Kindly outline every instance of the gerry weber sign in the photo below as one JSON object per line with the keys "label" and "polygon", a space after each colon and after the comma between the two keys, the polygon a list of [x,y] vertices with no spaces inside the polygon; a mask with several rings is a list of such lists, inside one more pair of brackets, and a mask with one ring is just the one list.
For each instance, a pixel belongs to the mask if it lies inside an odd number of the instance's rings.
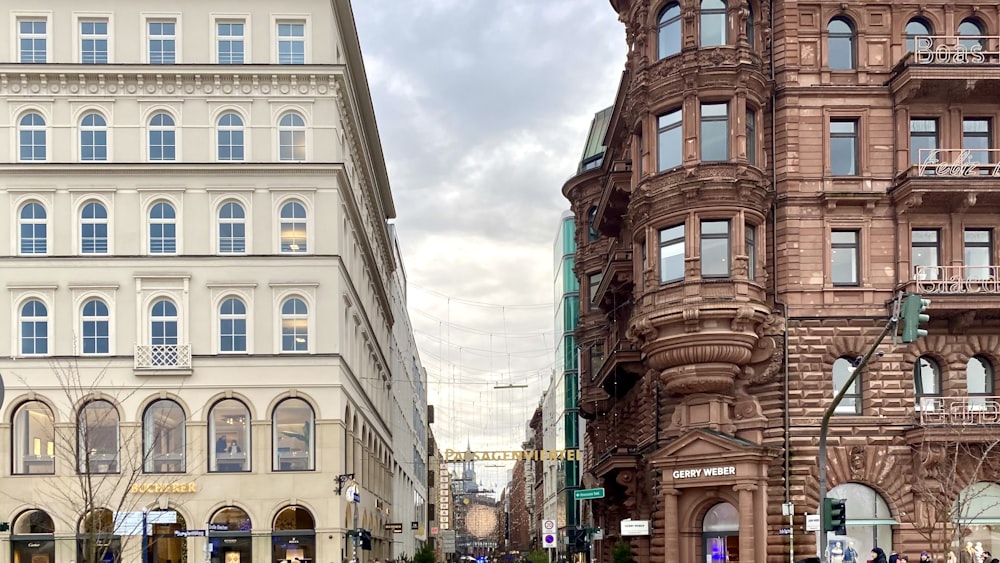
{"label": "gerry weber sign", "polygon": [[736,471],[734,466],[721,466],[715,467],[681,470],[677,470],[673,471],[673,479],[683,479],[700,478],[717,477],[735,475]]}

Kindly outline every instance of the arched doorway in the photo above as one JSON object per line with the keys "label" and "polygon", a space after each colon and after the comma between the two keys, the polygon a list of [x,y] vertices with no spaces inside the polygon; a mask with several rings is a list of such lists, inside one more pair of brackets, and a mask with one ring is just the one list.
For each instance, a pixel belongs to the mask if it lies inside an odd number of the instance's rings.
{"label": "arched doorway", "polygon": [[227,507],[219,510],[211,518],[208,531],[209,539],[212,546],[211,563],[249,563],[253,561],[252,556],[251,520],[245,511],[236,507]]}
{"label": "arched doorway", "polygon": [[702,522],[703,550],[705,563],[736,563],[740,562],[739,551],[739,519],[738,512],[735,506],[726,502],[720,502],[709,509],[705,515]]}
{"label": "arched doorway", "polygon": [[315,520],[309,511],[299,506],[288,506],[281,510],[274,519],[272,535],[272,559],[273,563],[297,561],[301,563],[310,563],[315,560]]}
{"label": "arched doorway", "polygon": [[29,510],[18,515],[13,524],[10,541],[12,550],[11,563],[53,563],[55,559],[54,524],[51,516],[42,510]]}
{"label": "arched doorway", "polygon": [[81,519],[77,537],[77,560],[83,563],[114,563],[120,560],[121,552],[121,537],[114,534],[114,517],[112,512],[105,508],[97,508]]}
{"label": "arched doorway", "polygon": [[150,511],[147,515],[147,522],[152,530],[151,534],[146,537],[147,563],[187,563],[187,551],[186,538],[176,536],[175,531],[187,529],[186,523],[182,515],[172,509]]}
{"label": "arched doorway", "polygon": [[847,507],[846,535],[842,536],[831,533],[827,536],[828,543],[826,547],[831,563],[836,563],[843,558],[843,552],[852,548],[860,554],[868,553],[869,546],[878,546],[889,554],[893,548],[892,526],[897,523],[890,513],[888,505],[878,492],[868,486],[858,483],[845,483],[835,487],[828,492],[827,498],[843,499]]}

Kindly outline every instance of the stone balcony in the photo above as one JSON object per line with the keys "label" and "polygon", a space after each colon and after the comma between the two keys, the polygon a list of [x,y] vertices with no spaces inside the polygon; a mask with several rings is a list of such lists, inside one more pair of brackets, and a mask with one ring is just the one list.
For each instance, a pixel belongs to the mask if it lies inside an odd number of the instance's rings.
{"label": "stone balcony", "polygon": [[986,100],[995,95],[996,85],[1000,78],[1000,36],[916,36],[914,40],[914,52],[908,54],[894,67],[889,85],[897,103],[924,102],[946,102],[956,99],[962,99],[964,103]]}
{"label": "stone balcony", "polygon": [[918,150],[917,163],[911,165],[899,174],[890,193],[899,210],[940,212],[945,211],[961,213],[975,206],[979,207],[1000,205],[1000,149],[989,149],[936,148]]}

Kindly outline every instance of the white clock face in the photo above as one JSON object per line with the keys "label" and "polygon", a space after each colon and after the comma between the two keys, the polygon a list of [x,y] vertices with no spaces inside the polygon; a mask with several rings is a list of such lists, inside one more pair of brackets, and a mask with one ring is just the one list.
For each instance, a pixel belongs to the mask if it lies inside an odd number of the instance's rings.
{"label": "white clock face", "polygon": [[470,534],[478,538],[485,538],[494,534],[498,524],[498,517],[495,509],[480,505],[475,505],[469,509],[466,518],[466,526]]}

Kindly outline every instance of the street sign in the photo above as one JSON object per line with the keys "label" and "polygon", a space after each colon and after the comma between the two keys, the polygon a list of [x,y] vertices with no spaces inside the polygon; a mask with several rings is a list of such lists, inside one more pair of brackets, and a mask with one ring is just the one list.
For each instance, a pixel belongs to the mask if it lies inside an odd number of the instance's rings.
{"label": "street sign", "polygon": [[544,534],[543,537],[543,548],[556,548],[556,539],[554,534]]}
{"label": "street sign", "polygon": [[116,512],[114,516],[114,530],[113,535],[120,536],[127,536],[142,535],[143,512],[139,511],[132,512]]}
{"label": "street sign", "polygon": [[820,514],[807,514],[806,517],[805,531],[810,532],[815,532],[820,530]]}
{"label": "street sign", "polygon": [[605,496],[605,488],[595,488],[593,489],[586,489],[578,490],[574,491],[574,496],[575,500],[582,500],[604,498]]}
{"label": "street sign", "polygon": [[174,537],[204,537],[207,535],[206,530],[174,530]]}
{"label": "street sign", "polygon": [[442,552],[450,554],[456,552],[456,535],[454,530],[444,530],[441,532],[442,546]]}
{"label": "street sign", "polygon": [[781,535],[791,535],[792,531],[791,528],[780,528],[778,532],[780,536]]}
{"label": "street sign", "polygon": [[650,535],[650,520],[635,520],[627,519],[620,522],[622,536],[646,536]]}
{"label": "street sign", "polygon": [[541,533],[543,541],[543,548],[556,548],[556,521],[552,519],[543,519],[542,524]]}

